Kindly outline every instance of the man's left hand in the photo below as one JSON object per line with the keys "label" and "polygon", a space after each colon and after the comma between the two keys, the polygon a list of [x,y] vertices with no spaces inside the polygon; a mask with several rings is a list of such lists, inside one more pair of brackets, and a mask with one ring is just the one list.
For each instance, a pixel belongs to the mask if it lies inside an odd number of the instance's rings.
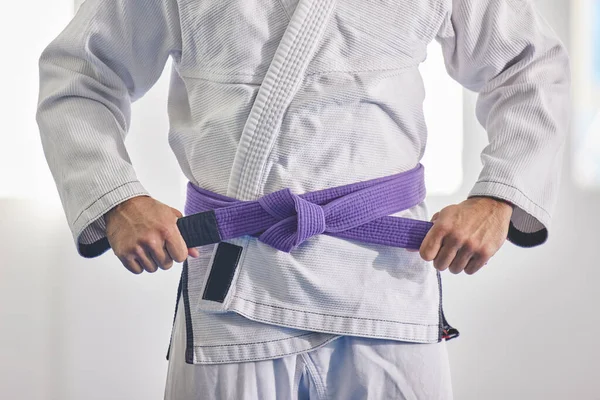
{"label": "man's left hand", "polygon": [[487,197],[473,197],[459,204],[446,207],[432,217],[433,226],[425,237],[419,250],[421,257],[427,261],[432,261],[435,268],[441,271],[448,269],[454,274],[458,274],[463,271],[469,275],[473,274],[486,264],[491,257],[496,253],[506,240],[513,208],[510,203],[498,199]]}

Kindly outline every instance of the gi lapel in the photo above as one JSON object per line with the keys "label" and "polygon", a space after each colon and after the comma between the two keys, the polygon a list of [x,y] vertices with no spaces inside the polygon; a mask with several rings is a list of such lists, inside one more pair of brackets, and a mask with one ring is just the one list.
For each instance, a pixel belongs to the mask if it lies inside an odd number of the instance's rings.
{"label": "gi lapel", "polygon": [[[260,87],[242,132],[231,173],[227,192],[227,196],[243,200],[255,200],[259,197],[265,166],[273,144],[277,137],[283,115],[302,81],[305,72],[324,30],[336,0],[300,0],[285,31]],[[230,288],[235,289],[239,261],[243,258],[243,251],[251,237],[247,236],[221,242],[215,246],[209,263],[210,267],[205,275],[202,287],[193,303],[206,312],[226,312],[232,296]],[[187,297],[187,285],[183,293]],[[188,342],[188,350],[193,345]]]}
{"label": "gi lapel", "polygon": [[264,78],[243,129],[230,176],[227,195],[242,200],[255,200],[259,197],[265,166],[273,144],[277,137],[284,113],[300,85],[307,67],[325,30],[336,0],[299,0],[288,26],[281,40]]}

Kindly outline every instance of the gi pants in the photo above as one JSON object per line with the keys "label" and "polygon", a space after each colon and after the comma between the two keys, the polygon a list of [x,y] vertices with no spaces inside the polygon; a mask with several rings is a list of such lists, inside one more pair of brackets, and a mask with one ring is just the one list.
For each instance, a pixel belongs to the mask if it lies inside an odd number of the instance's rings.
{"label": "gi pants", "polygon": [[342,336],[312,351],[267,360],[237,363],[192,365],[184,361],[186,329],[183,304],[180,298],[170,353],[164,400],[276,400],[306,399],[315,400],[389,399],[410,400],[453,400],[450,371],[445,341],[431,344],[414,343],[350,336]]}

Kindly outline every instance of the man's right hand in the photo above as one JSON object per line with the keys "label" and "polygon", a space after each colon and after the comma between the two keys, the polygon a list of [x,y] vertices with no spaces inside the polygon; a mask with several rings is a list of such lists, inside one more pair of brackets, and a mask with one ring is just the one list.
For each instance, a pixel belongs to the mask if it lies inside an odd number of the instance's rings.
{"label": "man's right hand", "polygon": [[146,195],[141,195],[129,199],[112,208],[105,215],[107,238],[115,254],[129,271],[135,274],[139,274],[145,271],[152,273],[160,269],[167,270],[172,267],[173,261],[182,262],[186,260],[187,256],[198,257],[200,252],[195,248],[188,248],[175,222],[183,216],[178,210],[164,204]]}

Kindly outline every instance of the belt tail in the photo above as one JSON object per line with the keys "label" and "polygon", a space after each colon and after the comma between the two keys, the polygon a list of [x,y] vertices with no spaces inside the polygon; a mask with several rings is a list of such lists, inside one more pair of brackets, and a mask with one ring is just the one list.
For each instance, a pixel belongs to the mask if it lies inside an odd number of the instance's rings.
{"label": "belt tail", "polygon": [[216,216],[214,210],[210,210],[204,212],[193,214],[177,219],[177,225],[182,236],[188,248],[221,242],[222,239],[218,227]]}

